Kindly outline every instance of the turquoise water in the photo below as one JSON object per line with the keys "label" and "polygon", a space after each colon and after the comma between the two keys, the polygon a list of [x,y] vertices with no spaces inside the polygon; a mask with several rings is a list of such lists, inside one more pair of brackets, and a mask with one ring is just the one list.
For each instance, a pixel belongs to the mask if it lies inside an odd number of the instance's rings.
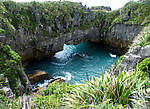
{"label": "turquoise water", "polygon": [[52,57],[41,61],[36,61],[32,62],[25,68],[25,72],[28,73],[32,73],[36,70],[41,70],[46,72],[51,76],[55,78],[61,77],[71,84],[77,83],[81,83],[83,80],[87,81],[87,77],[90,78],[93,76],[100,77],[102,72],[108,68],[118,60],[119,56],[113,57],[110,56],[110,53],[99,46],[90,42],[87,42],[76,45],[64,45],[64,50],[57,53]]}

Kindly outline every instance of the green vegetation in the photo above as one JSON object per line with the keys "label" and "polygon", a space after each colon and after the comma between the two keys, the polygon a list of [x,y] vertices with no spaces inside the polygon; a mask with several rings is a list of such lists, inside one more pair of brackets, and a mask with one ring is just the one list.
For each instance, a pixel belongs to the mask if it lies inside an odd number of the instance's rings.
{"label": "green vegetation", "polygon": [[[121,24],[126,24],[130,25],[133,24],[147,26],[150,22],[150,12],[149,14],[150,8],[150,0],[145,0],[142,2],[137,2],[131,1],[127,3],[124,7],[118,10],[115,10],[108,13],[106,15],[105,21],[107,25],[106,26],[104,29],[105,32],[106,30],[106,32],[110,29],[116,24],[118,23]],[[124,20],[126,16],[129,16],[129,19],[128,20]]]}
{"label": "green vegetation", "polygon": [[[118,23],[127,24],[135,24],[142,25],[146,26],[150,21],[150,13],[149,0],[145,0],[142,2],[134,2],[132,1],[128,3],[122,8],[119,10],[115,10],[110,12],[106,12],[106,10],[100,10],[95,8],[102,8],[100,7],[93,7],[89,9],[85,7],[80,4],[67,1],[61,2],[46,2],[38,3],[40,2],[22,3],[16,3],[12,1],[8,1],[0,2],[0,19],[2,23],[2,29],[0,29],[0,33],[5,33],[6,36],[13,37],[17,37],[18,29],[22,28],[25,32],[29,32],[29,34],[36,34],[38,31],[41,36],[48,37],[55,37],[59,36],[60,33],[66,33],[71,32],[75,30],[84,30],[94,26],[105,30],[103,31],[106,32],[110,29],[116,24]],[[129,18],[126,22],[124,19],[127,13],[129,14],[130,12]]]}
{"label": "green vegetation", "polygon": [[[26,3],[17,3],[10,1],[0,2],[0,20],[2,27],[0,30],[0,34],[4,34],[8,37],[18,37],[13,33],[17,33],[19,28],[23,28],[27,33],[27,31],[31,34],[36,34],[36,30],[39,25],[40,29],[40,35],[48,37],[50,33],[49,32],[46,27],[50,26],[52,30],[52,36],[56,36],[61,33],[65,33],[79,29],[86,29],[93,26],[99,27],[104,27],[104,32],[107,32],[110,28],[117,23],[128,24],[148,25],[150,22],[150,6],[150,0],[145,0],[142,2],[130,2],[125,5],[122,9],[113,11],[108,13],[103,10],[91,10],[92,14],[91,15],[87,12],[87,8],[80,8],[83,7],[79,4],[66,1],[64,2],[48,2],[40,3],[36,2]],[[135,71],[125,72],[126,71],[121,72],[117,75],[113,74],[105,74],[103,73],[101,78],[94,78],[87,82],[84,82],[84,84],[71,85],[67,84],[69,83],[59,84],[55,82],[49,85],[48,88],[41,90],[40,94],[36,97],[32,98],[30,107],[33,109],[50,108],[60,108],[83,109],[94,108],[98,109],[100,108],[104,109],[109,108],[113,109],[134,108],[150,108],[150,59],[149,57],[137,64]],[[17,99],[13,101],[8,98],[5,98],[5,93],[1,88],[8,85],[5,82],[7,77],[8,78],[10,86],[13,91],[16,95],[20,95],[20,93],[16,86],[19,86],[17,79],[25,86],[25,82],[22,77],[22,71],[21,60],[20,56],[16,53],[7,45],[0,43],[0,104],[0,108],[13,108],[17,109],[20,108],[20,101]],[[138,41],[138,44],[134,43],[132,47],[139,45],[143,47],[149,44],[150,36],[150,26],[145,28],[143,33],[141,33],[136,41]],[[72,25],[73,21],[72,20],[77,14],[80,21],[80,25],[74,24],[74,28]],[[130,10],[130,18],[126,21],[123,19]],[[93,22],[84,17],[85,15],[92,17],[95,15]],[[61,29],[57,30],[56,23],[60,24]],[[122,55],[117,64],[121,62],[123,57]],[[39,23],[36,16],[40,16],[40,21]]]}
{"label": "green vegetation", "polygon": [[[144,76],[149,76],[150,78],[150,57],[143,60],[143,61],[137,64],[137,68],[136,69],[141,71],[142,72],[144,73],[141,73],[141,76],[146,77]],[[144,74],[144,75],[143,76],[143,74]]]}
{"label": "green vegetation", "polygon": [[130,48],[131,48],[130,51],[133,47],[138,46],[145,47],[145,46],[150,44],[149,40],[150,42],[150,25],[149,25],[145,27],[144,27],[140,34],[138,36],[136,40],[134,40],[134,41]]}
{"label": "green vegetation", "polygon": [[56,82],[54,82],[47,87],[49,88],[44,89],[41,91],[39,96],[36,97],[38,98],[33,99],[34,105],[33,104],[32,108],[38,108],[40,109],[41,107],[41,105],[45,107],[46,108],[54,108],[63,107],[63,104],[60,102],[62,102],[62,98],[63,98],[65,94],[70,93],[71,93],[71,91],[74,87],[75,89],[75,85],[69,85],[69,83],[66,83],[60,84]]}
{"label": "green vegetation", "polygon": [[[134,2],[132,1],[128,3],[119,11],[123,14],[121,15],[116,19],[115,20],[113,23],[123,23],[123,22],[126,24],[137,24],[148,25],[146,24],[150,23],[149,19],[148,21],[149,17],[150,13],[149,14],[150,9],[149,5],[150,5],[149,3],[143,2]],[[129,20],[124,22],[123,20],[123,19],[127,13],[128,12],[130,12],[130,16]],[[144,1],[148,1],[150,0],[146,0]]]}
{"label": "green vegetation", "polygon": [[[16,3],[12,1],[3,1],[5,2],[0,2],[0,6],[1,12],[0,14],[2,22],[2,29],[12,32],[9,35],[8,32],[5,32],[6,36],[11,36],[18,37],[13,35],[14,32],[17,33],[19,28],[23,28],[25,32],[29,32],[31,34],[36,34],[37,30],[39,32],[41,36],[50,37],[57,36],[61,33],[65,33],[73,31],[78,29],[83,30],[88,29],[98,23],[93,21],[95,20],[94,16],[95,16],[94,12],[90,11],[90,13],[87,7],[84,7],[80,4],[67,1],[61,2],[46,2],[38,3],[40,2],[22,3]],[[104,14],[98,14],[99,18],[103,18]],[[102,23],[101,21],[100,24]]]}
{"label": "green vegetation", "polygon": [[[40,93],[40,95],[35,98],[32,99],[31,102],[32,105],[30,107],[39,109],[44,108],[51,108],[56,109],[54,108],[76,109],[80,108],[82,109],[95,108],[97,109],[102,108],[102,109],[109,108],[114,109],[135,108],[148,108],[150,105],[150,78],[147,76],[142,77],[146,71],[142,72],[140,71],[142,70],[134,70],[136,71],[126,72],[120,72],[119,75],[109,74],[103,74],[101,78],[94,78],[88,82],[84,82],[84,84],[72,85],[67,84],[69,83],[59,84],[55,82],[49,85],[47,89],[43,89]],[[14,104],[10,106],[15,106],[19,107],[19,101],[16,101],[15,104]]]}
{"label": "green vegetation", "polygon": [[20,80],[23,85],[25,86],[25,82],[26,82],[23,78],[22,71],[21,58],[16,52],[12,51],[10,47],[7,45],[3,45],[5,44],[0,43],[0,57],[1,55],[0,60],[0,87],[1,89],[3,87],[8,85],[5,82],[7,77],[8,78],[10,87],[16,95],[20,95],[21,92],[17,88],[19,85],[19,81],[16,80]]}

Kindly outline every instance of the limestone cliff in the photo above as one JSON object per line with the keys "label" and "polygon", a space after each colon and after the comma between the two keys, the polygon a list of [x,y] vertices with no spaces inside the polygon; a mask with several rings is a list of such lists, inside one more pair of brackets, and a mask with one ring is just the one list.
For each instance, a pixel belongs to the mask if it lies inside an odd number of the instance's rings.
{"label": "limestone cliff", "polygon": [[[11,1],[7,2],[0,2],[0,7],[1,11],[0,16],[0,41],[7,44],[11,46],[12,49],[19,53],[23,61],[29,61],[33,59],[40,59],[47,56],[50,56],[59,51],[63,49],[64,43],[69,44],[77,44],[86,41],[91,41],[99,43],[104,45],[104,47],[114,52],[115,53],[120,55],[124,53],[128,50],[128,46],[132,43],[133,40],[141,30],[143,26],[149,23],[148,17],[149,13],[146,12],[150,9],[146,4],[142,3],[137,4],[136,2],[134,3],[130,2],[123,8],[119,10],[108,12],[104,10],[100,10],[95,8],[89,8],[79,3],[67,2],[69,1],[61,2],[48,2],[40,3],[36,2],[26,3],[16,3]],[[144,14],[140,15],[139,11],[143,11]],[[145,17],[145,20],[141,19],[141,18]],[[144,7],[144,10],[140,9]],[[135,13],[137,17],[135,19]]]}
{"label": "limestone cliff", "polygon": [[[150,57],[150,25],[146,27],[142,30],[142,31],[134,41],[128,52],[123,56],[122,55],[121,61],[120,59],[117,65],[114,70],[114,73],[118,73],[122,71],[124,71],[128,72],[132,70],[135,70],[137,65],[139,65],[141,61],[143,61],[145,59]],[[146,66],[142,66],[142,69],[146,68],[149,73],[150,69],[149,58],[148,61],[146,63],[142,64]],[[138,68],[137,70],[139,70]]]}

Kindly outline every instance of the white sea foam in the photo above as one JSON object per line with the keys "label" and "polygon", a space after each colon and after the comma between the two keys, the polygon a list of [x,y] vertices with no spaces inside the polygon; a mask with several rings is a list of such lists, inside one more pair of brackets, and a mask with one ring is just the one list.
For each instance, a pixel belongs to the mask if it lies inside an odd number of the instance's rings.
{"label": "white sea foam", "polygon": [[110,53],[110,55],[112,58],[116,58],[118,56],[115,55]]}
{"label": "white sea foam", "polygon": [[67,72],[65,72],[66,76],[64,77],[66,77],[66,81],[70,81],[72,76],[71,73]]}
{"label": "white sea foam", "polygon": [[71,73],[67,72],[62,72],[66,75],[64,77],[62,76],[53,77],[57,79],[58,78],[64,79],[66,82],[70,81],[72,77]]}
{"label": "white sea foam", "polygon": [[43,81],[41,84],[41,82],[34,86],[38,86],[42,88],[47,86],[53,79],[49,80],[44,80],[44,84]]}

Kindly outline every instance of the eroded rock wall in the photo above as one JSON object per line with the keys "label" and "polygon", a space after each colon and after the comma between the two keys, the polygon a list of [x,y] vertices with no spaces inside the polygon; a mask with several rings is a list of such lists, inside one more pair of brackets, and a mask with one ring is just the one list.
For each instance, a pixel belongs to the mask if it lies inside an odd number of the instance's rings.
{"label": "eroded rock wall", "polygon": [[115,25],[104,35],[103,39],[102,39],[104,43],[104,47],[114,53],[119,55],[123,55],[124,54],[128,51],[129,47],[132,43],[135,38],[137,38],[138,34],[140,33],[143,28],[144,27],[140,25],[136,25],[132,24],[134,25],[124,24],[117,24]]}

